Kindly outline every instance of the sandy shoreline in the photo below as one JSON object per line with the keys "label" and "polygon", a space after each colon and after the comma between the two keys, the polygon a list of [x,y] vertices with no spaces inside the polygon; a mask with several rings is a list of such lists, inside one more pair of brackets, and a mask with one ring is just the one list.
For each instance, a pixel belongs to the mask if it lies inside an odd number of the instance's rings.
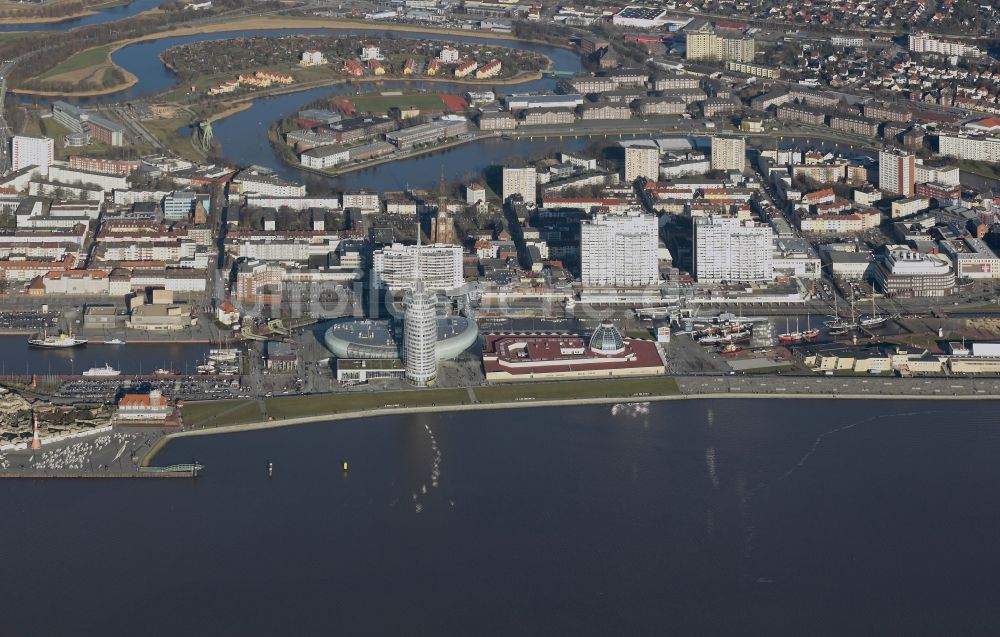
{"label": "sandy shoreline", "polygon": [[230,425],[171,433],[159,439],[143,458],[140,464],[147,467],[170,440],[180,438],[230,434],[325,422],[422,413],[446,413],[460,411],[482,411],[540,407],[547,407],[696,400],[732,399],[873,400],[909,400],[996,401],[1000,398],[990,395],[958,395],[896,394],[886,395],[850,394],[720,393],[632,397],[587,398],[564,400],[532,400],[503,402],[376,409],[282,419],[236,425]]}
{"label": "sandy shoreline", "polygon": [[30,25],[37,24],[48,24],[68,21],[96,14],[98,11],[86,10],[82,12],[55,17],[35,17],[27,16],[23,17],[5,18],[1,21],[5,24]]}

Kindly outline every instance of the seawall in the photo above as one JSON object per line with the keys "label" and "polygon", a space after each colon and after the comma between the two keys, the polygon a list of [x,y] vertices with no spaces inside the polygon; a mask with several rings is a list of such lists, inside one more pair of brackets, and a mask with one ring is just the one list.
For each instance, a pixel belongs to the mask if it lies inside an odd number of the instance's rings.
{"label": "seawall", "polygon": [[878,394],[874,395],[865,394],[737,393],[703,393],[632,397],[608,397],[562,400],[527,400],[503,402],[376,409],[280,419],[235,425],[229,425],[171,433],[159,439],[142,460],[141,465],[146,467],[170,440],[178,438],[238,433],[316,423],[418,413],[446,413],[458,411],[480,411],[525,408],[690,400],[739,399],[867,400],[976,401],[997,401],[1000,397],[985,394],[977,395]]}

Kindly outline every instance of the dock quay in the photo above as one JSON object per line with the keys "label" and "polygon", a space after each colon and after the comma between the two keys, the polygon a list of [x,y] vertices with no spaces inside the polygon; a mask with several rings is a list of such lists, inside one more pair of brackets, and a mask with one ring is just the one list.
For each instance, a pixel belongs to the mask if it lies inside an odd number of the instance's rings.
{"label": "dock quay", "polygon": [[11,470],[0,472],[0,479],[142,479],[146,478],[161,479],[193,479],[198,477],[198,472],[203,469],[203,465],[186,464],[161,467],[140,467],[138,471],[49,471],[45,470],[39,471],[29,469],[17,470]]}

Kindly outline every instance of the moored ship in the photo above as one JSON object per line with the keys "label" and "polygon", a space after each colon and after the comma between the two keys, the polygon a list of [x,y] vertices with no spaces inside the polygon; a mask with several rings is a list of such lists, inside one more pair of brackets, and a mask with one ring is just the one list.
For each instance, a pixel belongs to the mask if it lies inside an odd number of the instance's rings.
{"label": "moored ship", "polygon": [[88,340],[77,338],[70,334],[61,333],[57,336],[50,336],[45,334],[40,338],[32,338],[28,340],[28,346],[42,348],[61,348],[74,347],[86,344]]}
{"label": "moored ship", "polygon": [[82,376],[97,377],[112,377],[119,376],[121,372],[113,368],[109,364],[105,364],[105,366],[91,368],[82,372]]}

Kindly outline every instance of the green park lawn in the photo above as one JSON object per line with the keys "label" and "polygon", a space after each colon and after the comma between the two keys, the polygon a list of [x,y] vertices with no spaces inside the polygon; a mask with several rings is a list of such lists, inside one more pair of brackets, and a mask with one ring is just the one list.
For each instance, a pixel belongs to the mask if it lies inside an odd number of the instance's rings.
{"label": "green park lawn", "polygon": [[421,390],[385,392],[357,392],[303,396],[274,397],[265,401],[268,415],[275,419],[291,418],[360,411],[390,407],[422,407],[440,405],[458,405],[470,403],[468,392],[464,389],[425,389]]}
{"label": "green park lawn", "polygon": [[47,79],[61,74],[74,72],[105,64],[111,51],[115,44],[110,44],[78,52],[39,76],[39,79]]}
{"label": "green park lawn", "polygon": [[563,400],[605,398],[627,398],[639,396],[651,396],[674,395],[680,393],[675,379],[660,377],[645,378],[581,381],[571,381],[552,383],[515,383],[476,388],[475,392],[481,403],[497,403],[521,400]]}
{"label": "green park lawn", "polygon": [[405,94],[403,95],[380,95],[360,96],[347,98],[356,111],[360,112],[381,113],[387,112],[390,108],[395,107],[413,106],[422,110],[444,110],[445,106],[440,97],[436,95],[416,94]]}
{"label": "green park lawn", "polygon": [[184,425],[195,427],[231,425],[260,421],[260,410],[257,402],[250,400],[221,400],[211,401],[186,402],[183,411]]}

